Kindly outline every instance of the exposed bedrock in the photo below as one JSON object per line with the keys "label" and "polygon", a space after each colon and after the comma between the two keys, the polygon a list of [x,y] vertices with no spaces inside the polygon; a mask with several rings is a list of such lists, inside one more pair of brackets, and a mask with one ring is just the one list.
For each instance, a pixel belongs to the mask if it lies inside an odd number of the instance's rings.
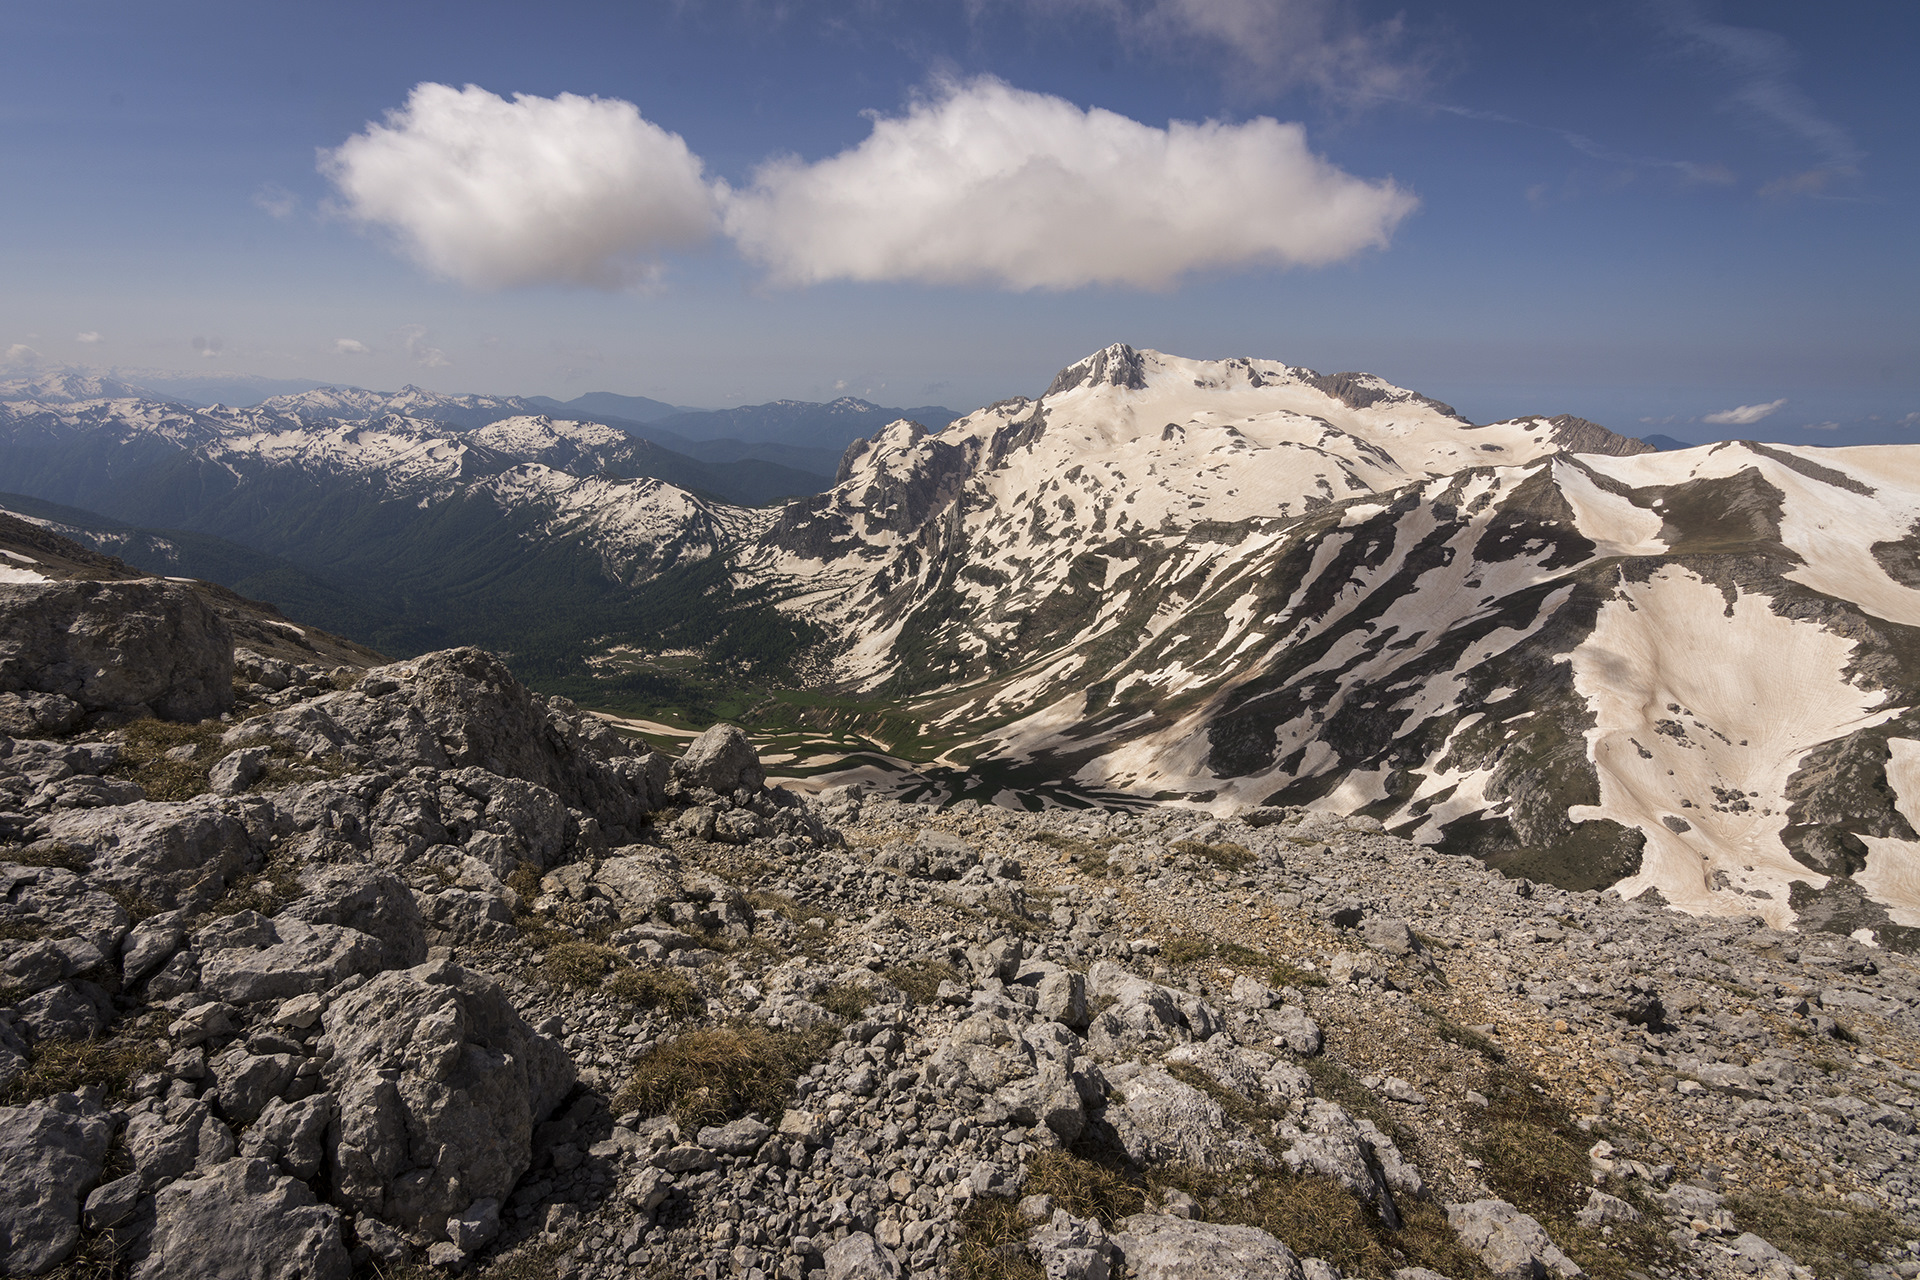
{"label": "exposed bedrock", "polygon": [[[85,712],[146,713],[170,720],[198,720],[218,715],[232,705],[233,639],[228,626],[202,596],[184,585],[161,581],[0,583],[0,696],[17,694],[33,714],[44,720],[46,703],[31,695],[64,698]],[[21,703],[12,703],[11,718],[18,718]]]}

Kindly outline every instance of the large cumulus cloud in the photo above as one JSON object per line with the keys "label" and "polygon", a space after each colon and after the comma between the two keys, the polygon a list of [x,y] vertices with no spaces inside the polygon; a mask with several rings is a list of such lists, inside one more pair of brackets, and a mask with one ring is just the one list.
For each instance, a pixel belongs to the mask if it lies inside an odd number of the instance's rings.
{"label": "large cumulus cloud", "polygon": [[856,147],[815,163],[779,159],[760,168],[750,189],[729,195],[725,226],[746,256],[765,265],[776,283],[807,284],[837,279],[1061,289],[1097,284],[1164,287],[1188,271],[1243,265],[1320,265],[1381,245],[1416,201],[1390,181],[1369,182],[1346,174],[1308,149],[1303,127],[1262,118],[1240,124],[1175,122],[1163,129],[984,78],[944,86],[900,115],[875,119],[870,136]]}
{"label": "large cumulus cloud", "polygon": [[484,288],[552,282],[616,288],[647,276],[658,253],[699,244],[715,226],[714,193],[703,177],[702,164],[680,137],[644,119],[633,103],[564,93],[553,99],[517,94],[511,102],[478,87],[421,83],[403,106],[321,156],[320,168],[339,188],[351,217],[392,230],[405,252],[433,273]]}
{"label": "large cumulus cloud", "polygon": [[393,231],[405,251],[430,270],[480,288],[552,282],[617,287],[643,276],[662,253],[698,245],[720,227],[775,285],[802,286],[834,280],[985,285],[1014,290],[1113,285],[1163,289],[1189,272],[1252,266],[1323,265],[1383,244],[1417,201],[1391,181],[1356,178],[1309,150],[1302,126],[1262,118],[1242,123],[1171,123],[1165,129],[984,78],[940,84],[895,116],[875,116],[866,140],[818,162],[786,157],[765,163],[739,190],[705,178],[699,157],[627,102],[574,96],[501,98],[474,86],[419,85],[405,106],[321,157],[352,217]]}

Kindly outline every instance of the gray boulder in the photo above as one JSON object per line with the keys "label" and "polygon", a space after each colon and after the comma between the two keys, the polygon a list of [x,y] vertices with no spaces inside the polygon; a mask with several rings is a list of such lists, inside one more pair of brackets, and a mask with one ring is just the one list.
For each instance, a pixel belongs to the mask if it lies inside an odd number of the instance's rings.
{"label": "gray boulder", "polygon": [[298,921],[314,925],[341,926],[372,938],[379,944],[379,964],[382,969],[407,968],[424,962],[428,949],[423,918],[412,892],[393,874],[364,866],[347,864],[317,867],[301,872],[301,885],[309,892],[277,913],[276,922]]}
{"label": "gray boulder", "polygon": [[856,1231],[831,1246],[824,1254],[826,1280],[898,1280],[902,1272],[893,1258],[871,1235]]}
{"label": "gray boulder", "polygon": [[541,699],[519,684],[499,659],[477,648],[458,648],[369,671],[356,690],[335,693],[235,726],[222,740],[229,748],[279,740],[314,759],[334,753],[396,769],[478,770],[547,788],[565,805],[593,815],[614,840],[637,836],[644,817],[665,801],[668,763],[654,752],[638,752],[601,720],[583,713],[564,699]]}
{"label": "gray boulder", "polygon": [[720,723],[712,726],[695,739],[672,767],[673,778],[684,788],[705,788],[724,795],[730,795],[740,790],[757,790],[765,784],[765,776],[756,750],[744,732],[732,724]]}
{"label": "gray boulder", "polygon": [[100,1173],[114,1128],[110,1115],[86,1094],[59,1094],[28,1106],[0,1108],[0,1185],[7,1189],[0,1197],[0,1275],[37,1276],[50,1270],[71,1253],[77,1241],[81,1200]]}
{"label": "gray boulder", "polygon": [[447,1220],[463,1213],[479,1198],[505,1199],[531,1163],[532,1128],[547,1117],[573,1084],[575,1069],[557,1042],[532,1032],[493,981],[450,964],[440,963],[384,973],[332,1003],[325,1016],[324,1077],[339,1109],[329,1136],[338,1200],[355,1211],[382,1218],[424,1244],[446,1239]]}
{"label": "gray boulder", "polygon": [[1475,1252],[1498,1280],[1541,1280],[1550,1272],[1569,1278],[1585,1275],[1581,1268],[1556,1247],[1538,1222],[1507,1202],[1492,1199],[1446,1205],[1449,1224],[1465,1247]]}
{"label": "gray boulder", "polygon": [[26,584],[0,584],[0,692],[56,694],[89,711],[151,712],[164,719],[195,721],[217,716],[232,706],[233,642],[230,629],[201,594],[184,585],[158,581],[70,581]]}
{"label": "gray boulder", "polygon": [[249,818],[267,813],[264,803],[200,797],[179,804],[145,801],[104,809],[63,811],[49,816],[43,824],[47,838],[64,845],[87,861],[89,880],[98,888],[119,890],[162,911],[182,908],[193,914],[211,908],[265,847],[272,834],[261,825],[250,825]]}
{"label": "gray boulder", "polygon": [[1293,1252],[1272,1235],[1253,1227],[1201,1222],[1154,1214],[1138,1214],[1120,1221],[1112,1238],[1136,1280],[1242,1280],[1256,1276],[1273,1280],[1302,1280],[1302,1267]]}
{"label": "gray boulder", "polygon": [[213,1115],[209,1101],[191,1097],[169,1101],[162,1110],[135,1113],[128,1121],[125,1138],[128,1154],[145,1189],[152,1189],[183,1176],[195,1169],[207,1169],[226,1161],[235,1151],[235,1141],[229,1128]]}
{"label": "gray boulder", "polygon": [[208,779],[211,790],[216,794],[226,796],[244,793],[265,773],[268,754],[267,748],[255,747],[237,750],[224,757],[209,770]]}
{"label": "gray boulder", "polygon": [[202,1280],[206,1277],[245,1277],[249,1280],[348,1280],[352,1267],[340,1235],[338,1210],[318,1203],[305,1184],[276,1173],[264,1160],[230,1160],[199,1177],[179,1181],[159,1191],[150,1252],[134,1274],[134,1280]]}
{"label": "gray boulder", "polygon": [[1240,1163],[1273,1164],[1273,1159],[1253,1134],[1231,1119],[1212,1097],[1157,1068],[1134,1069],[1129,1065],[1107,1071],[1108,1080],[1119,1087],[1120,1101],[1108,1101],[1104,1115],[1135,1164],[1186,1164],[1210,1168],[1226,1168]]}
{"label": "gray boulder", "polygon": [[201,944],[200,988],[214,998],[234,1004],[282,1001],[298,995],[326,991],[355,974],[372,974],[381,970],[385,951],[377,939],[353,929],[330,924],[311,924],[298,918],[262,919],[266,933],[251,945],[217,949]]}

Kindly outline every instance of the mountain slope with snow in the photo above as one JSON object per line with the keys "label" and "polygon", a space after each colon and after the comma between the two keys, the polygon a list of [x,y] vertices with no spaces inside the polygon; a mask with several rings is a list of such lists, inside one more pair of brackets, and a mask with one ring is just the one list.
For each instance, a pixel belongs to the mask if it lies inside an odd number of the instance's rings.
{"label": "mountain slope with snow", "polygon": [[1424,842],[1556,883],[1653,894],[1692,911],[1901,932],[1919,918],[1920,846],[1902,806],[1920,804],[1903,742],[1920,741],[1920,449],[1825,450],[1729,444],[1661,455],[1576,418],[1535,418],[1475,427],[1430,401],[1359,374],[1331,378],[1260,361],[1195,362],[1115,347],[1067,370],[1042,399],[997,405],[931,434],[900,423],[851,455],[834,491],[790,506],[746,563],[842,643],[834,669],[844,688],[903,703],[919,739],[895,747],[1115,792],[1216,807],[1281,801],[1368,812]]}
{"label": "mountain slope with snow", "polygon": [[[1652,896],[1687,910],[1920,943],[1920,448],[1811,449],[1732,443],[1665,453],[1572,416],[1471,424],[1447,406],[1364,373],[1323,374],[1266,360],[1198,361],[1115,345],[1065,369],[1041,397],[992,404],[937,430],[904,419],[849,447],[832,490],[773,509],[733,506],[639,473],[647,445],[610,426],[515,414],[463,430],[314,392],[274,408],[197,410],[130,397],[0,406],[0,457],[26,492],[156,527],[190,526],[325,572],[414,621],[413,641],[492,643],[575,696],[683,701],[692,678],[710,700],[796,727],[865,734],[892,758],[990,782],[988,798],[1062,797],[1063,789],[1221,809],[1275,801],[1370,814],[1424,844],[1557,884]],[[803,668],[814,691],[792,701],[762,696]]]}

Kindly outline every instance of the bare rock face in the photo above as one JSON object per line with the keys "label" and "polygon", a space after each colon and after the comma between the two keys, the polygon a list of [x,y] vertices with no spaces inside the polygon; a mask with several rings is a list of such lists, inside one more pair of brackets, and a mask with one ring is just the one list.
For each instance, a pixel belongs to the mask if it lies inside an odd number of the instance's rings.
{"label": "bare rock face", "polygon": [[85,1095],[61,1094],[24,1107],[0,1108],[0,1185],[7,1187],[0,1199],[0,1272],[10,1276],[42,1275],[68,1256],[77,1241],[81,1198],[101,1170],[113,1129],[112,1120],[96,1101]]}
{"label": "bare rock face", "polygon": [[603,722],[580,711],[564,699],[542,699],[518,683],[498,657],[471,647],[441,651],[368,672],[359,687],[247,722],[227,733],[227,747],[279,741],[314,759],[337,752],[357,763],[404,769],[420,767],[444,771],[476,769],[550,790],[566,805],[594,815],[610,835],[639,830],[645,816],[664,802],[667,762],[653,753],[635,751]]}
{"label": "bare rock face", "polygon": [[201,596],[182,585],[158,581],[103,582],[73,581],[0,585],[0,694],[18,694],[38,719],[49,703],[26,695],[56,695],[89,712],[109,711],[136,714],[143,708],[164,719],[195,721],[218,715],[232,706],[233,640],[228,626]]}
{"label": "bare rock face", "polygon": [[743,731],[730,723],[714,724],[693,741],[673,767],[673,778],[685,788],[706,788],[722,795],[730,795],[740,790],[756,790],[765,783],[765,774],[759,762],[757,751]]}
{"label": "bare rock face", "polygon": [[265,1160],[237,1159],[224,1162],[202,1176],[175,1182],[159,1192],[151,1251],[135,1274],[135,1280],[186,1280],[212,1276],[256,1277],[260,1280],[347,1280],[352,1266],[340,1236],[338,1211],[317,1203],[307,1185],[278,1174]]}
{"label": "bare rock face", "polygon": [[330,1056],[324,1073],[339,1110],[330,1134],[337,1198],[357,1211],[381,1218],[423,1244],[447,1239],[447,1222],[483,1199],[504,1200],[530,1165],[532,1129],[552,1111],[574,1082],[575,1069],[558,1043],[532,1032],[494,981],[450,964],[432,964],[382,974],[333,1003],[325,1015]]}

